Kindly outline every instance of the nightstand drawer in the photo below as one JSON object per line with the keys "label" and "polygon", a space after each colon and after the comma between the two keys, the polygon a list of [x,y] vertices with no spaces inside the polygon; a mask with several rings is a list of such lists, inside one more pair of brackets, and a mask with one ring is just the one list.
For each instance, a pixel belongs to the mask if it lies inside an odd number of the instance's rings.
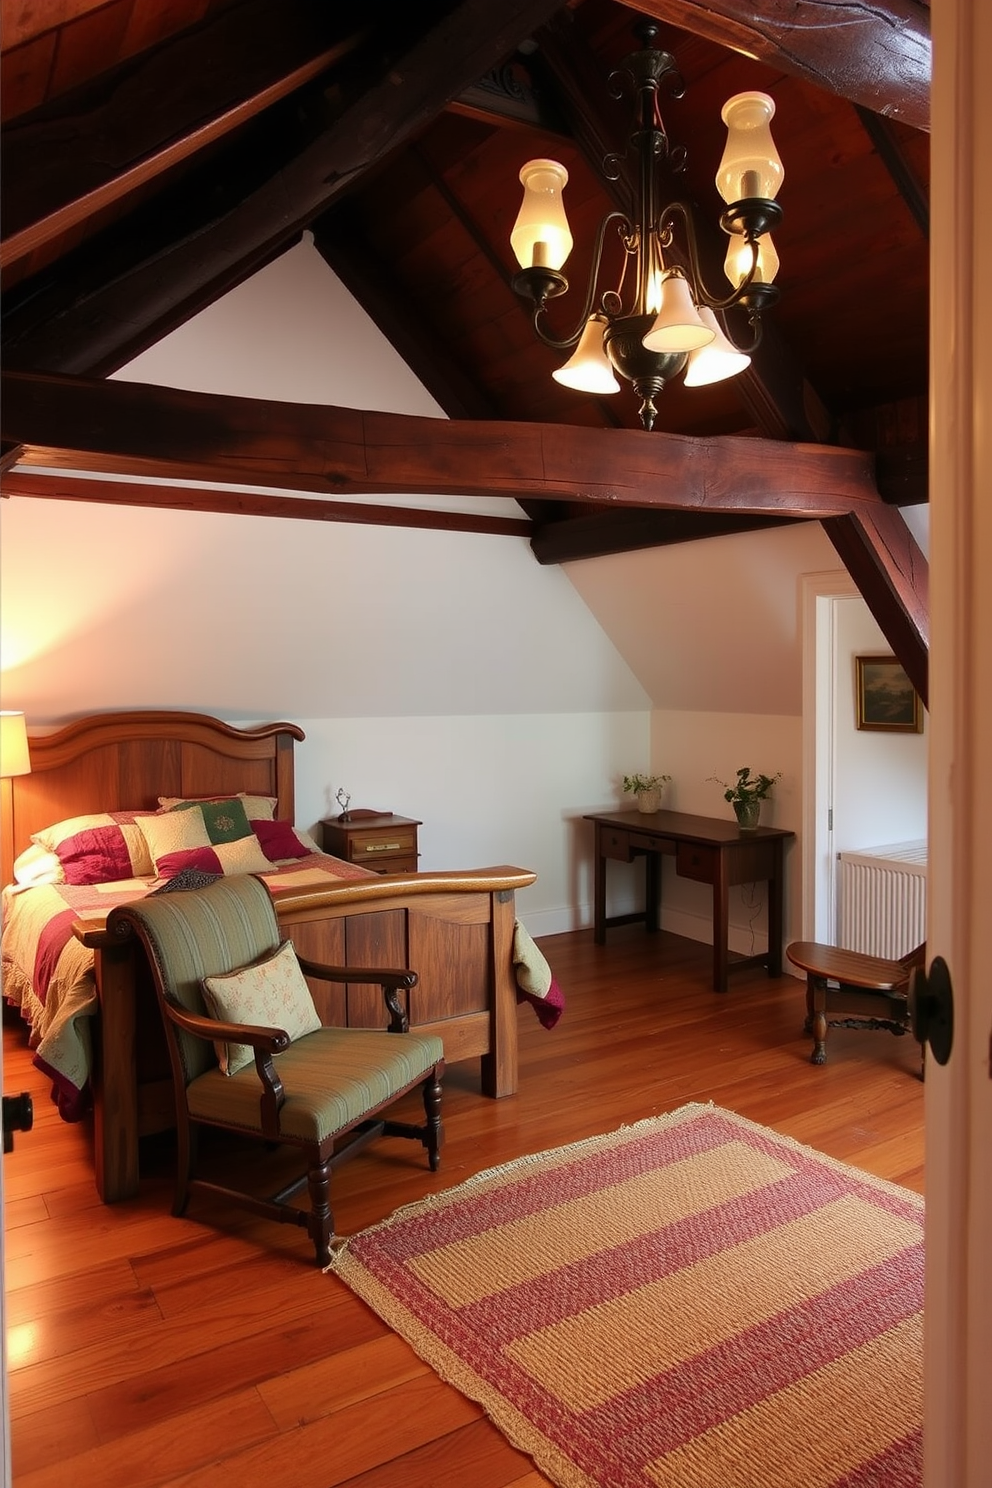
{"label": "nightstand drawer", "polygon": [[417,852],[417,835],[416,828],[402,828],[392,832],[379,830],[353,833],[349,841],[349,859],[353,862],[367,862],[390,855],[408,856]]}
{"label": "nightstand drawer", "polygon": [[324,851],[334,856],[381,873],[416,872],[418,860],[418,829],[421,824],[418,820],[388,814],[363,817],[357,820],[343,821],[339,818],[323,820],[322,825]]}

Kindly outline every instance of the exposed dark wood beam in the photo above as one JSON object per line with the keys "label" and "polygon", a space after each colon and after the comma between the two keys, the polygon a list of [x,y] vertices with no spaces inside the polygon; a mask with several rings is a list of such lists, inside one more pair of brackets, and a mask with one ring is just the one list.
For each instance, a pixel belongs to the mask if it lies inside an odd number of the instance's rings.
{"label": "exposed dark wood beam", "polygon": [[313,497],[283,497],[253,492],[169,486],[54,474],[43,474],[13,470],[4,475],[0,494],[4,497],[19,497],[174,510],[182,510],[283,519],[477,533],[530,538],[534,524],[526,519],[352,502],[331,501]]}
{"label": "exposed dark wood beam", "polygon": [[927,561],[901,514],[890,506],[825,520],[822,525],[924,704],[928,706],[928,659],[930,634]]}
{"label": "exposed dark wood beam", "polygon": [[[190,158],[322,74],[355,43],[353,39],[325,51],[269,85],[160,149],[148,154],[128,168],[116,174],[107,174],[100,183],[79,196],[70,196],[43,216],[12,232],[0,242],[0,269],[9,266],[160,176],[174,166]],[[23,178],[32,174],[21,162]]]}
{"label": "exposed dark wood beam", "polygon": [[767,516],[826,517],[885,507],[874,483],[872,454],[863,451],[735,437],[702,440],[679,435],[529,423],[464,422],[204,394],[142,384],[7,373],[2,378],[0,437],[25,447],[22,464],[168,479],[181,478],[282,487],[336,496],[388,492],[490,495]]}
{"label": "exposed dark wood beam", "polygon": [[56,314],[18,326],[5,343],[6,364],[45,370],[108,374],[186,319],[191,312],[250,275],[296,237],[304,226],[348,189],[350,184],[423,126],[488,69],[507,56],[558,7],[562,0],[462,0],[401,56],[389,58],[379,80],[365,90],[323,133],[227,212],[114,275],[110,283],[86,286]]}
{"label": "exposed dark wood beam", "polygon": [[349,201],[313,223],[314,242],[318,252],[449,418],[497,418],[499,413],[478,383],[469,378],[433,336],[430,321],[424,321],[405,298],[391,290],[391,276],[387,265],[377,263],[355,222]]}
{"label": "exposed dark wood beam", "polygon": [[870,5],[859,0],[740,0],[624,0],[634,9],[739,51],[851,101],[922,130],[929,130],[932,54],[929,9],[917,0],[878,0]]}
{"label": "exposed dark wood beam", "polygon": [[653,547],[662,546],[790,524],[794,519],[786,517],[736,517],[732,515],[668,511],[662,512],[629,508],[545,523],[531,537],[531,548],[537,561],[544,566]]}
{"label": "exposed dark wood beam", "polygon": [[927,440],[905,446],[885,446],[877,449],[875,456],[876,480],[880,493],[889,505],[904,506],[924,504],[929,500],[929,448]]}
{"label": "exposed dark wood beam", "polygon": [[863,126],[899,191],[901,197],[913,216],[925,238],[929,239],[930,217],[929,195],[910,164],[888,120],[867,108],[858,105],[857,112]]}
{"label": "exposed dark wood beam", "polygon": [[[553,79],[561,108],[594,173],[602,179],[602,162],[611,151],[619,154],[621,175],[617,181],[602,180],[616,207],[629,213],[633,200],[632,163],[624,155],[626,140],[616,138],[604,106],[605,82],[585,50],[575,42],[574,27],[559,14],[540,32],[537,60]],[[832,419],[770,316],[765,317],[761,342],[753,353],[750,366],[736,379],[736,388],[755,425],[768,438],[829,441]],[[705,278],[711,284],[725,284],[723,266],[727,238],[690,202],[686,203],[692,215]],[[659,170],[673,198],[684,199],[683,185],[662,165]],[[676,241],[668,251],[669,261],[687,266],[687,257]]]}

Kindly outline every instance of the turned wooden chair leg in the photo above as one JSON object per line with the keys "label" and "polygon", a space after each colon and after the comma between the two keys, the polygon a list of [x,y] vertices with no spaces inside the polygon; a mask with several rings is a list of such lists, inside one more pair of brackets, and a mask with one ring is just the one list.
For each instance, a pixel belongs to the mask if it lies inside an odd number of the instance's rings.
{"label": "turned wooden chair leg", "polygon": [[441,1116],[442,1089],[439,1076],[440,1072],[436,1068],[425,1082],[423,1088],[423,1097],[427,1128],[425,1145],[427,1149],[431,1171],[437,1171],[440,1164],[440,1153],[444,1138],[444,1132]]}
{"label": "turned wooden chair leg", "polygon": [[331,1169],[329,1161],[317,1162],[308,1167],[307,1179],[310,1207],[307,1229],[314,1246],[317,1264],[322,1268],[327,1266],[331,1257],[330,1241],[333,1234],[333,1216],[330,1204],[330,1177]]}
{"label": "turned wooden chair leg", "polygon": [[828,1027],[826,1012],[827,984],[825,979],[810,974],[808,978],[807,996],[811,999],[812,1024],[811,1029],[814,1045],[810,1061],[816,1065],[822,1065],[826,1058],[826,1040]]}

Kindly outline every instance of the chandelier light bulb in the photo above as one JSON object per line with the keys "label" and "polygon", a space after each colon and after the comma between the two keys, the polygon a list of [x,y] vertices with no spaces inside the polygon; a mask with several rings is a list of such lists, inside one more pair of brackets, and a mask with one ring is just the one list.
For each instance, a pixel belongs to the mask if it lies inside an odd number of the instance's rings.
{"label": "chandelier light bulb", "polygon": [[557,382],[574,390],[596,394],[611,394],[622,390],[604,348],[603,333],[607,322],[605,316],[596,314],[588,319],[573,355],[562,367],[553,371],[552,376]]}
{"label": "chandelier light bulb", "polygon": [[[751,247],[741,234],[731,234],[724,265],[726,276],[735,289],[741,285],[750,271],[753,256]],[[780,260],[770,235],[766,234],[758,240],[757,268],[752,282],[772,284],[780,266]]]}
{"label": "chandelier light bulb", "polygon": [[523,198],[510,239],[512,249],[522,270],[535,267],[560,270],[571,250],[573,241],[564,210],[562,191],[568,180],[567,170],[558,162],[547,159],[533,159],[520,169],[519,178],[524,188]]}
{"label": "chandelier light bulb", "polygon": [[688,359],[684,380],[686,386],[695,387],[713,384],[727,379],[744,371],[751,361],[750,356],[737,350],[725,335],[715,314],[707,305],[699,308],[700,319],[714,331],[714,338],[709,344],[690,353]]}
{"label": "chandelier light bulb", "polygon": [[643,346],[650,351],[660,353],[687,353],[706,345],[714,339],[715,331],[703,323],[694,302],[685,277],[677,270],[668,270],[663,278],[661,307],[651,327],[643,338]]}
{"label": "chandelier light bulb", "polygon": [[722,118],[728,129],[727,143],[715,179],[718,190],[728,205],[747,198],[775,199],[784,178],[784,167],[771,136],[770,123],[775,111],[774,101],[765,93],[749,92],[735,95],[723,107]]}

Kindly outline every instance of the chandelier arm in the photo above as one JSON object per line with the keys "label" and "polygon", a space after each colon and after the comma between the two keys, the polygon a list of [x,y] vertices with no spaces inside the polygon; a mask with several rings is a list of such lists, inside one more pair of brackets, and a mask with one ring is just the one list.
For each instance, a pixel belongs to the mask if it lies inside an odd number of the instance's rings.
{"label": "chandelier arm", "polygon": [[692,214],[685,203],[677,200],[667,204],[658,218],[657,233],[663,247],[669,246],[673,240],[672,217],[676,214],[681,217],[687,245],[693,293],[698,303],[703,303],[716,312],[739,306],[754,285],[758,271],[760,244],[757,237],[747,232],[743,235],[752,256],[751,266],[735,290],[725,297],[711,294],[705,282],[701,269]]}
{"label": "chandelier arm", "polygon": [[541,303],[535,307],[533,318],[534,331],[543,343],[554,350],[563,351],[572,349],[578,342],[590,316],[595,302],[605,238],[608,227],[615,221],[623,224],[628,234],[633,233],[633,226],[625,213],[614,209],[601,220],[594,246],[592,262],[584,305],[574,331],[562,338],[555,338],[542,323],[542,319],[546,314],[547,306]]}

